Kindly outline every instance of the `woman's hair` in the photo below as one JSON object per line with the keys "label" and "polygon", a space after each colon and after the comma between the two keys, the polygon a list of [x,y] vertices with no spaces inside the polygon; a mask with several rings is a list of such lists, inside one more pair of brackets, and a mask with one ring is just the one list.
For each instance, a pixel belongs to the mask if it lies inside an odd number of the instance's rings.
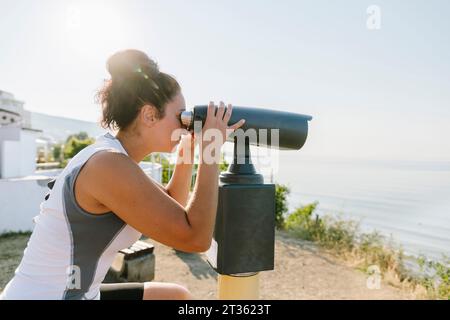
{"label": "woman's hair", "polygon": [[154,106],[157,110],[157,116],[161,119],[164,115],[166,104],[172,100],[180,91],[180,86],[174,77],[168,74],[159,71],[158,65],[143,52],[131,49],[117,52],[110,57],[107,62],[107,69],[111,76],[111,80],[106,80],[104,85],[97,94],[97,101],[101,104],[102,110],[102,117],[101,124],[103,128],[119,129],[123,129],[130,125],[136,117],[142,106],[149,104]]}

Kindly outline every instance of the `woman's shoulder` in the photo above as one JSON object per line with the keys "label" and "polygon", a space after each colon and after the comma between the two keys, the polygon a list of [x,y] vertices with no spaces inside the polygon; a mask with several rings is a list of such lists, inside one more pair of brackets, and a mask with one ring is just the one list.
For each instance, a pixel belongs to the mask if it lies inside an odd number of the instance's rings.
{"label": "woman's shoulder", "polygon": [[127,168],[133,167],[136,165],[129,156],[115,149],[104,149],[100,150],[94,154],[87,160],[83,166],[83,171],[89,175],[90,172],[93,179],[97,179],[101,178],[105,178],[112,175],[117,177],[122,175],[123,170],[127,170]]}
{"label": "woman's shoulder", "polygon": [[94,154],[80,169],[75,185],[74,190],[77,201],[83,208],[90,212],[98,212],[113,211],[104,205],[104,196],[110,196],[125,195],[119,189],[124,185],[130,185],[140,172],[131,172],[129,168],[133,166],[133,161],[126,155],[117,150],[112,149],[108,150],[103,150]]}

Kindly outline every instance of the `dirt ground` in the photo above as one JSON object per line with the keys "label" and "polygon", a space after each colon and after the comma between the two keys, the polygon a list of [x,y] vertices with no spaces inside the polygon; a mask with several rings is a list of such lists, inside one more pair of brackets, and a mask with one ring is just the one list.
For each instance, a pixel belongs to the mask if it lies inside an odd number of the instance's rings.
{"label": "dirt ground", "polygon": [[[402,289],[396,288],[384,282],[381,283],[380,289],[367,289],[367,275],[360,271],[354,269],[339,262],[334,258],[318,250],[316,246],[311,243],[292,238],[282,233],[277,233],[275,253],[275,270],[262,272],[260,278],[260,299],[267,299],[406,299],[415,299],[413,293]],[[173,282],[185,285],[197,299],[217,299],[217,275],[211,268],[202,255],[181,253],[153,241],[155,248],[156,262],[155,281]]]}
{"label": "dirt ground", "polygon": [[[382,281],[380,289],[368,289],[366,284],[367,275],[346,265],[335,258],[321,251],[311,243],[292,238],[283,233],[278,232],[276,238],[275,261],[275,270],[262,272],[260,278],[260,299],[414,299],[415,297],[412,292],[394,287]],[[203,255],[182,253],[150,240],[155,245],[156,267],[154,281],[171,282],[185,285],[197,299],[217,299],[217,274],[204,259]],[[0,240],[0,292],[12,276],[19,262],[28,239],[25,235],[4,240]]]}

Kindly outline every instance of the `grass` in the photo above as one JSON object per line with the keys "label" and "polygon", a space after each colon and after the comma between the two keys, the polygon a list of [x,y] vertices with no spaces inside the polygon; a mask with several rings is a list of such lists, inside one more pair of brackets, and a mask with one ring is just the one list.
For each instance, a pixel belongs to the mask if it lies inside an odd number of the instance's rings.
{"label": "grass", "polygon": [[25,248],[31,233],[29,232],[17,232],[13,233],[11,232],[0,235],[0,293],[6,285],[9,280],[13,277],[15,269],[16,269],[22,257]]}
{"label": "grass", "polygon": [[282,228],[295,237],[313,242],[348,261],[352,261],[355,267],[369,274],[374,273],[374,268],[380,272],[382,277],[388,278],[388,283],[395,286],[419,291],[424,288],[427,298],[434,299],[450,299],[450,260],[446,257],[442,262],[430,261],[423,257],[415,259],[421,270],[420,274],[413,275],[411,271],[406,269],[404,263],[405,256],[401,248],[395,250],[395,245],[386,241],[385,237],[378,232],[364,233],[360,230],[359,223],[353,220],[346,220],[338,216],[325,215],[320,217],[315,212],[319,203],[315,202],[298,208],[286,217]]}
{"label": "grass", "polygon": [[4,233],[0,235],[0,241],[14,238],[21,237],[25,236],[28,237],[32,234],[31,233],[30,231],[21,231],[17,232],[10,232]]}

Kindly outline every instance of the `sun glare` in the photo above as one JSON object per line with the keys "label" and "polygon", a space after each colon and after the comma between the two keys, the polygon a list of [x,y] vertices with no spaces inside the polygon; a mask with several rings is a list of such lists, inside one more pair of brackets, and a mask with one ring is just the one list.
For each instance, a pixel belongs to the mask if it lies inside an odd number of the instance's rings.
{"label": "sun glare", "polygon": [[76,4],[71,4],[66,7],[66,32],[67,36],[66,40],[70,48],[86,56],[92,57],[109,52],[120,45],[121,39],[124,39],[125,33],[123,26],[124,18],[119,12],[118,8],[113,6],[112,2],[97,2],[93,3],[87,2]]}

